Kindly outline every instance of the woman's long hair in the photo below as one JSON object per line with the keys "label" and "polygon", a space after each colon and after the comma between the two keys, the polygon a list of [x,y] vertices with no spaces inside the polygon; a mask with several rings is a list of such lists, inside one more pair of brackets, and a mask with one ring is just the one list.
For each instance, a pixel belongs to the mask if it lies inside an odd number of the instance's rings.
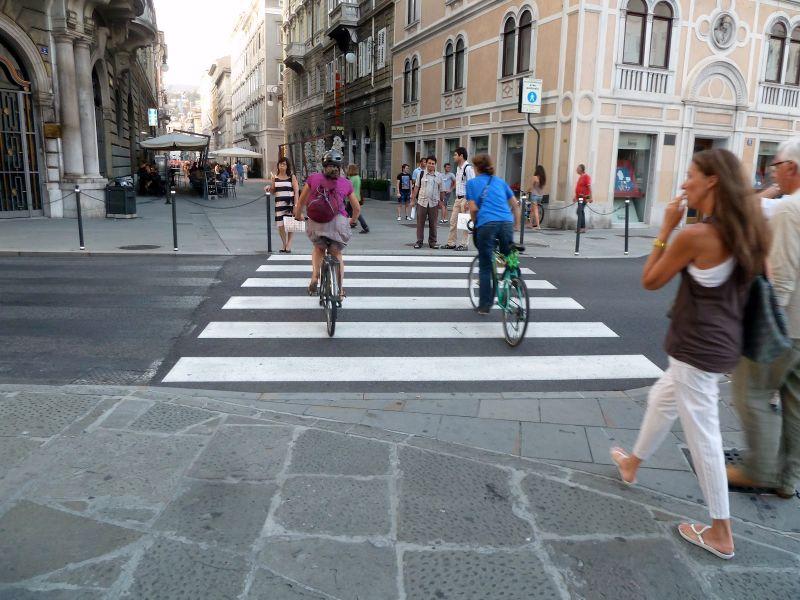
{"label": "woman's long hair", "polygon": [[539,179],[539,187],[544,188],[546,184],[546,175],[544,167],[541,165],[537,165],[535,169],[534,175]]}
{"label": "woman's long hair", "polygon": [[692,161],[699,171],[706,176],[717,176],[718,182],[714,189],[715,199],[714,220],[724,242],[746,274],[750,278],[763,272],[770,245],[770,233],[760,203],[753,193],[740,161],[732,152],[722,149],[710,149],[694,154]]}
{"label": "woman's long hair", "polygon": [[480,174],[494,175],[495,169],[492,159],[488,154],[477,154],[473,160],[473,165],[477,173]]}
{"label": "woman's long hair", "polygon": [[286,164],[286,174],[290,179],[293,175],[293,171],[292,166],[290,160],[286,157],[282,157],[277,161],[276,166],[276,176],[280,171],[279,167],[282,163]]}
{"label": "woman's long hair", "polygon": [[357,176],[359,173],[359,169],[357,164],[352,163],[348,166],[347,171],[347,175],[348,177]]}

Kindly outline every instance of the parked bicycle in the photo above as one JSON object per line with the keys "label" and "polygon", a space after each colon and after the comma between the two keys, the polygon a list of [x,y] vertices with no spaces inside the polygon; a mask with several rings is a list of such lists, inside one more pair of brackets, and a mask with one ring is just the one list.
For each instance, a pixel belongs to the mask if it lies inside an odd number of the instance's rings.
{"label": "parked bicycle", "polygon": [[[514,347],[520,344],[524,338],[527,329],[530,313],[530,302],[527,288],[520,271],[520,253],[525,251],[525,247],[512,243],[510,253],[506,256],[495,250],[492,266],[492,293],[497,305],[502,312],[505,342]],[[479,259],[476,255],[471,264],[468,273],[468,294],[473,307],[478,308],[480,292],[479,279]]]}

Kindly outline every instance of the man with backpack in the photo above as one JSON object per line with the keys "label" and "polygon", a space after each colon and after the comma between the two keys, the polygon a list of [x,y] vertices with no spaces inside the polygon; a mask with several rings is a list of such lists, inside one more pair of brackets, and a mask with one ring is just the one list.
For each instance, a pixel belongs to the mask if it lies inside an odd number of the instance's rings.
{"label": "man with backpack", "polygon": [[[351,228],[357,221],[360,211],[360,205],[349,179],[341,176],[342,156],[338,150],[332,149],[323,156],[323,172],[309,175],[294,210],[294,219],[301,220],[304,207],[308,217],[306,223],[306,232],[314,247],[312,254],[312,274],[308,289],[309,296],[317,293],[322,260],[326,251],[340,262],[339,277],[340,300],[345,297],[343,282],[344,265],[342,251],[351,238]],[[352,217],[348,220],[348,213],[345,204],[348,200],[352,211]]]}
{"label": "man with backpack", "polygon": [[456,197],[450,217],[450,225],[447,243],[443,248],[446,249],[454,249],[458,251],[466,251],[468,247],[469,232],[465,230],[458,231],[458,214],[469,212],[468,204],[466,196],[466,184],[476,176],[473,167],[467,161],[468,154],[466,149],[462,147],[458,147],[454,152],[453,158],[456,165],[456,182],[455,187],[456,193]]}

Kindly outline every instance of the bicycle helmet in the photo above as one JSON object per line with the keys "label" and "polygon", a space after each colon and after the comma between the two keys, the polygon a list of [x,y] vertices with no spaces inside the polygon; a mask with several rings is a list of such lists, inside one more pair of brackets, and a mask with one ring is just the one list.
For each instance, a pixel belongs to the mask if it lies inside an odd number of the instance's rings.
{"label": "bicycle helmet", "polygon": [[343,162],[343,158],[342,153],[335,149],[331,149],[323,155],[322,164],[323,166],[334,165],[341,168]]}

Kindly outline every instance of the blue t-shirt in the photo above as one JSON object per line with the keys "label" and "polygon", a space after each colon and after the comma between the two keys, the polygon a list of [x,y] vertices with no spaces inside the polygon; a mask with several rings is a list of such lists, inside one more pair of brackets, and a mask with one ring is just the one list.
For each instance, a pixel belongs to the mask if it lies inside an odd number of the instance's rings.
{"label": "blue t-shirt", "polygon": [[468,200],[475,202],[479,209],[477,220],[478,228],[488,222],[514,222],[514,217],[508,204],[509,200],[514,197],[513,192],[504,180],[496,176],[490,177],[482,173],[466,183],[466,196]]}

